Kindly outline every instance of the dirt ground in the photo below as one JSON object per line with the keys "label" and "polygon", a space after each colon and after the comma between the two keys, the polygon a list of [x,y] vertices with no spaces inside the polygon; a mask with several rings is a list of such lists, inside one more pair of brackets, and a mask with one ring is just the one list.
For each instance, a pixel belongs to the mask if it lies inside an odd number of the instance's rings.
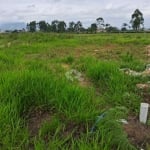
{"label": "dirt ground", "polygon": [[39,130],[43,122],[48,121],[50,121],[52,116],[52,112],[47,111],[42,109],[37,109],[35,110],[34,110],[31,112],[30,113],[27,120],[27,124],[29,131],[31,137],[33,137],[37,135],[38,135]]}
{"label": "dirt ground", "polygon": [[140,124],[138,117],[137,117],[132,116],[128,117],[128,124],[125,124],[124,127],[125,132],[126,132],[131,143],[137,147],[138,149],[145,148],[147,143],[148,144],[150,145],[150,126],[142,124],[141,122]]}

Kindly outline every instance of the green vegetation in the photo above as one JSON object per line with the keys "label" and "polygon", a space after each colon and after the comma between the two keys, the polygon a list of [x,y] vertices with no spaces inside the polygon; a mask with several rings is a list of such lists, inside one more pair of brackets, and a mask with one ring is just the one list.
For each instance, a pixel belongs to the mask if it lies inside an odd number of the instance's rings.
{"label": "green vegetation", "polygon": [[[119,70],[119,66],[114,63],[111,61],[99,61],[95,59],[90,59],[89,57],[86,61],[86,65],[85,69],[87,73],[87,76],[92,79],[91,80],[95,82],[95,83],[99,88],[100,92],[102,92],[106,103],[111,104],[111,106],[117,106],[122,105],[120,106],[130,107],[130,110],[138,110],[139,104],[139,99],[135,93],[135,82],[137,82],[136,79],[127,76]],[[132,102],[131,100],[132,98]]]}
{"label": "green vegetation", "polygon": [[[121,32],[142,32],[145,30],[144,27],[144,18],[142,12],[138,9],[137,8],[131,16],[131,21],[129,22],[131,25],[131,26],[126,23],[123,23],[121,29],[121,31],[119,28],[112,26],[108,23],[105,23],[104,19],[102,17],[98,17],[88,28],[83,27],[82,23],[81,21],[77,21],[76,23],[73,21],[68,23],[68,28],[66,22],[61,20],[54,20],[50,23],[47,22],[43,20],[39,21],[40,22],[32,21],[27,24],[27,31],[31,32],[35,32],[39,30],[39,31],[44,32],[48,32],[63,33],[67,32],[72,33],[89,33],[106,32],[112,32],[116,33]],[[20,31],[14,30],[13,32],[22,32]],[[24,33],[24,30],[23,31]]]}
{"label": "green vegetation", "polygon": [[[127,137],[127,133],[123,130],[123,124],[117,120],[126,118],[132,114],[138,117],[140,103],[142,99],[139,92],[136,87],[136,84],[142,81],[145,82],[149,80],[149,77],[135,77],[126,75],[120,71],[120,68],[129,68],[139,71],[145,70],[145,64],[150,63],[146,51],[146,47],[150,42],[150,35],[142,33],[134,34],[95,34],[91,35],[79,34],[64,34],[40,33],[22,33],[0,34],[0,124],[0,149],[5,150],[26,150],[30,149],[41,150],[51,149],[56,150],[60,149],[65,150],[97,150],[101,149],[106,150],[135,150],[138,146],[132,144]],[[70,81],[66,79],[65,73],[71,69],[76,69],[82,73],[83,77],[88,80],[83,87],[82,81]],[[100,115],[105,114],[98,123],[96,117]]]}

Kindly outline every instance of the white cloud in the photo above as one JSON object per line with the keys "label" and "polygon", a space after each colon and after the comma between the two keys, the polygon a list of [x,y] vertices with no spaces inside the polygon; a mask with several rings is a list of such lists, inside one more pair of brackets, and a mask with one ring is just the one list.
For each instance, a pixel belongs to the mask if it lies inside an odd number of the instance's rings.
{"label": "white cloud", "polygon": [[1,0],[0,11],[0,23],[7,22],[28,22],[34,20],[38,20],[36,21],[42,20],[51,21],[55,19],[61,20],[65,20],[67,22],[74,20],[75,21],[80,20],[86,25],[94,22],[96,18],[101,17],[103,17],[106,22],[108,22],[113,25],[118,26],[120,27],[123,22],[125,22],[129,23],[130,19],[131,19],[131,15],[136,8],[139,8],[143,13],[145,20],[145,25],[146,27],[150,27],[150,4],[149,0],[128,0],[124,1],[120,0],[92,0],[94,1],[86,0],[73,0],[75,1],[67,0]]}

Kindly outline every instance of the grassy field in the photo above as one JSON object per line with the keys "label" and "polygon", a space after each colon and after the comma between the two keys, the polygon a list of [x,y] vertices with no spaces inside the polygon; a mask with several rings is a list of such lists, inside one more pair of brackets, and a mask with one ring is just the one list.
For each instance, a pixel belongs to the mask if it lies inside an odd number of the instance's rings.
{"label": "grassy field", "polygon": [[[135,150],[141,148],[150,149],[150,137],[146,138],[149,140],[140,143],[134,142],[130,140],[122,124],[117,120],[126,119],[131,116],[138,116],[140,104],[144,99],[141,94],[141,91],[136,88],[136,84],[149,81],[150,77],[131,76],[127,75],[120,71],[121,68],[129,68],[138,71],[144,71],[146,64],[150,63],[149,51],[148,47],[150,44],[150,34],[142,33],[123,34],[119,33],[101,34],[64,34],[42,33],[12,33],[8,34],[0,34],[0,149],[5,150],[26,150],[30,149],[41,150]],[[68,73],[72,68],[78,73]],[[80,73],[81,79],[76,78],[75,75]],[[66,71],[71,77],[71,79],[66,77]],[[149,128],[149,123],[143,127]]]}

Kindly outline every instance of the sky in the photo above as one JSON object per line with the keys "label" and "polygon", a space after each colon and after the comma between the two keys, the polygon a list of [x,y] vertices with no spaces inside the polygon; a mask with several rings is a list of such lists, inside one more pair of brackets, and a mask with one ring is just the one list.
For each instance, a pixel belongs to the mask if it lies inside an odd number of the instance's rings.
{"label": "sky", "polygon": [[131,19],[131,15],[134,11],[134,10],[138,8],[143,14],[145,20],[144,24],[146,28],[150,28],[150,0],[0,0],[0,23],[5,23],[24,22],[26,23],[34,20],[38,21],[43,20],[50,22],[55,19],[59,20],[63,20],[67,22],[80,20],[83,24],[85,26],[90,26],[90,24],[95,22],[96,18],[100,17],[104,18],[105,23],[109,23],[113,26],[121,27],[121,26],[125,21],[125,23],[129,23]]}

